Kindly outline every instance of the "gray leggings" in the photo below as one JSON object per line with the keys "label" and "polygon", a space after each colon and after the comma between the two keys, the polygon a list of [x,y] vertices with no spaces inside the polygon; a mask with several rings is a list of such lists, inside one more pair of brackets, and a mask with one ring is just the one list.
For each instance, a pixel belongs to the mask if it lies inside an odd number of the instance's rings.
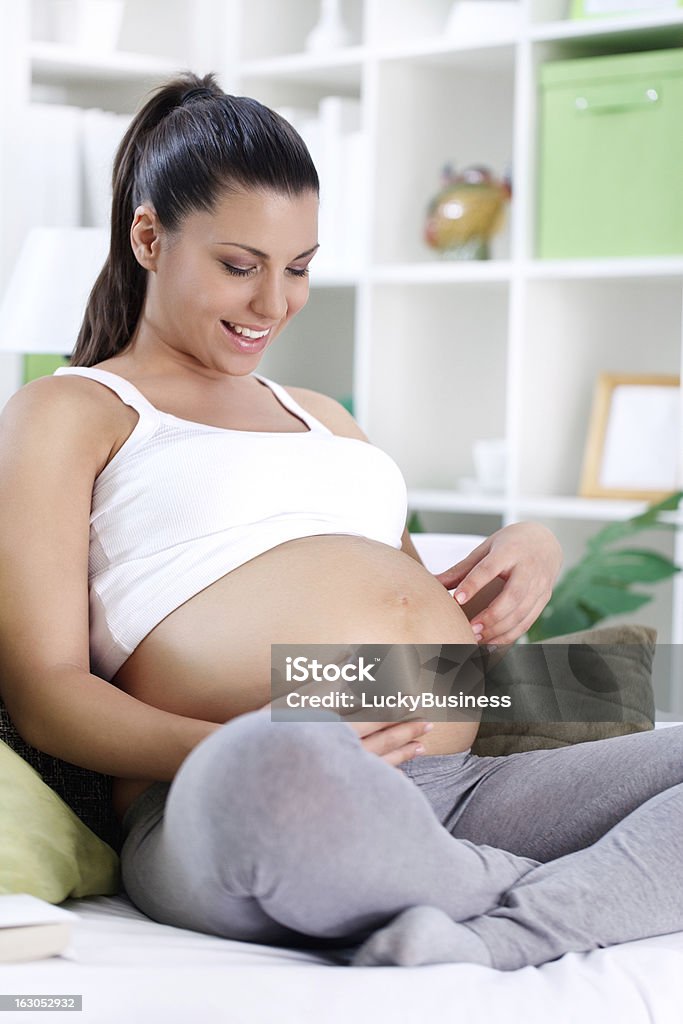
{"label": "gray leggings", "polygon": [[545,962],[561,955],[683,929],[683,726],[554,749],[488,758],[465,753],[419,757],[396,769],[368,751],[348,724],[336,721],[272,722],[266,709],[235,717],[198,745],[183,762],[172,783],[156,783],[132,804],[123,819],[122,880],[125,891],[140,910],[157,921],[228,938],[281,946],[329,949],[355,946],[410,907],[437,907],[454,922],[466,922],[486,944],[492,965],[504,970]]}

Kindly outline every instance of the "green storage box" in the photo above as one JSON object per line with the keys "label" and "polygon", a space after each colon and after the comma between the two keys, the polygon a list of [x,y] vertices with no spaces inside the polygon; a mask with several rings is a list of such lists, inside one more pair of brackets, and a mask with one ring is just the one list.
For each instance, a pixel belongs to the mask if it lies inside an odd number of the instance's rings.
{"label": "green storage box", "polygon": [[537,221],[537,254],[542,258],[626,257],[683,254],[683,48],[552,62],[541,67],[539,183]]}

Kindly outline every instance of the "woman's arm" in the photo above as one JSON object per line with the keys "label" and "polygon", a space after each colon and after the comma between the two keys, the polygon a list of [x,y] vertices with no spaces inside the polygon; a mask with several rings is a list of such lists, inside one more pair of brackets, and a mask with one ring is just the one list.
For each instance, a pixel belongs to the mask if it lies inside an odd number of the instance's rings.
{"label": "woman's arm", "polygon": [[121,422],[107,412],[115,407],[98,397],[91,385],[75,378],[42,378],[21,389],[7,404],[0,417],[0,692],[18,732],[28,743],[54,756],[86,768],[122,777],[170,780],[191,749],[220,725],[168,713],[144,704],[89,672],[88,611],[88,567],[89,521],[93,483],[112,450]]}

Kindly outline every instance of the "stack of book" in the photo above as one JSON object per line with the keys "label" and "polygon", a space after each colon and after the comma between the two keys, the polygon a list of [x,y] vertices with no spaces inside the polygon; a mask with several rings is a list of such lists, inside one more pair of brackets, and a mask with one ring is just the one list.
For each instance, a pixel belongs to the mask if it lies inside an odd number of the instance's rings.
{"label": "stack of book", "polygon": [[0,894],[0,962],[14,962],[35,960],[57,955],[64,951],[70,941],[73,922],[79,919],[77,914],[28,894]]}

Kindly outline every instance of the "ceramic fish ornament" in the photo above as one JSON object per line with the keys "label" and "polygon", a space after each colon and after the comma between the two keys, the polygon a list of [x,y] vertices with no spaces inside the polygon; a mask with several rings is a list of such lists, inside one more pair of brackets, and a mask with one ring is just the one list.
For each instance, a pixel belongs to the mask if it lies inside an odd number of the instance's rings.
{"label": "ceramic fish ornament", "polygon": [[471,166],[457,174],[451,164],[446,166],[443,171],[442,188],[428,205],[424,234],[424,239],[428,246],[439,251],[442,256],[454,259],[490,259],[490,240],[501,228],[504,222],[506,206],[511,196],[511,182],[508,174],[498,182],[488,168],[480,166]]}

